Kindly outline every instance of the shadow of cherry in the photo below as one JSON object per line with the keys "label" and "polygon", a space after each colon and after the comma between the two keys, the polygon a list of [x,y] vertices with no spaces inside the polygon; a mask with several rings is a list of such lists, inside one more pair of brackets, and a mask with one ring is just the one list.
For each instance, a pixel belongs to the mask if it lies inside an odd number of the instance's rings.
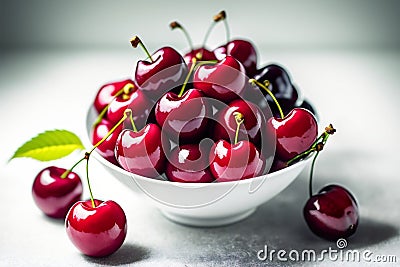
{"label": "shadow of cherry", "polygon": [[107,257],[96,258],[87,256],[83,256],[85,260],[92,263],[110,266],[118,266],[123,265],[130,264],[144,260],[150,257],[151,252],[148,248],[134,244],[125,243],[121,248],[111,255]]}

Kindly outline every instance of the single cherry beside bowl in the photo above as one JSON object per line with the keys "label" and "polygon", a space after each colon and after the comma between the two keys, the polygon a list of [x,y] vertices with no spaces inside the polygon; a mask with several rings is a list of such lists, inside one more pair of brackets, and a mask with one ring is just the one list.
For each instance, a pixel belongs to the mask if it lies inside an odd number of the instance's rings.
{"label": "single cherry beside bowl", "polygon": [[35,178],[32,188],[32,196],[37,206],[47,215],[54,218],[65,218],[68,211],[73,204],[81,199],[83,189],[80,177],[74,172],[69,172],[64,179],[62,176],[67,170],[63,168],[51,166],[40,171]]}
{"label": "single cherry beside bowl", "polygon": [[127,223],[125,214],[122,208],[114,201],[101,201],[94,198],[93,203],[91,200],[81,201],[74,204],[69,211],[65,221],[66,231],[69,238],[79,251],[88,256],[95,257],[104,257],[110,255],[120,248],[124,241],[127,233]]}

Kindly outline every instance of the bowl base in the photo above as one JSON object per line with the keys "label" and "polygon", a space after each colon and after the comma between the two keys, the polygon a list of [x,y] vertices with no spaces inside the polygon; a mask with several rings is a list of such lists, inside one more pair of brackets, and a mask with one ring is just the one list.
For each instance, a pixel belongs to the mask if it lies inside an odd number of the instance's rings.
{"label": "bowl base", "polygon": [[235,223],[244,219],[250,216],[257,208],[253,208],[239,213],[224,217],[218,217],[214,218],[210,217],[203,218],[186,216],[184,215],[166,211],[161,210],[161,212],[165,217],[174,222],[181,224],[190,226],[203,227],[213,227],[222,226]]}

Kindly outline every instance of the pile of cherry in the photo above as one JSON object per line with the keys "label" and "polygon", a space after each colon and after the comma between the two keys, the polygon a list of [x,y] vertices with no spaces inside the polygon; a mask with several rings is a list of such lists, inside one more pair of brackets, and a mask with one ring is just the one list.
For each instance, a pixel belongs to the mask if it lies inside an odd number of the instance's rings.
{"label": "pile of cherry", "polygon": [[[314,153],[310,176],[310,196],[303,211],[307,224],[316,235],[329,240],[335,240],[353,235],[357,229],[359,218],[357,202],[351,193],[340,185],[329,185],[320,190],[318,194],[313,194],[312,179],[315,161],[328,139],[336,130],[330,124],[319,137],[314,108],[306,101],[300,100],[298,89],[293,84],[287,71],[281,66],[273,64],[258,68],[256,49],[250,41],[238,39],[230,41],[211,51],[203,47],[194,49],[189,38],[191,50],[183,56],[172,47],[162,47],[151,55],[137,36],[130,41],[133,47],[141,46],[148,58],[137,62],[134,78],[106,84],[97,92],[93,105],[98,114],[91,133],[94,147],[69,169],[52,166],[44,169],[36,176],[32,190],[33,197],[37,205],[46,215],[56,218],[65,218],[67,234],[76,247],[84,254],[97,257],[106,256],[116,251],[124,242],[127,229],[125,213],[115,201],[101,201],[93,197],[89,182],[88,165],[92,152],[96,151],[110,162],[132,173],[152,179],[165,179],[175,182],[203,183],[214,182],[229,182],[251,178],[282,169]],[[80,177],[72,170],[82,161],[86,161],[86,176],[91,200],[80,201],[83,189]],[[214,24],[219,21],[226,21],[226,14],[222,11],[214,19]],[[187,31],[177,22],[173,22],[170,27],[182,29],[187,37]]]}

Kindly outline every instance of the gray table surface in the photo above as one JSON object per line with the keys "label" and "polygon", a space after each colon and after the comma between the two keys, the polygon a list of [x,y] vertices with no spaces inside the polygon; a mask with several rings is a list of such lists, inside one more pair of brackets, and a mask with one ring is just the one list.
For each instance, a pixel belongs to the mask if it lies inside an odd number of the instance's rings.
{"label": "gray table surface", "polygon": [[[302,262],[258,261],[256,253],[267,245],[269,249],[299,250],[310,249],[320,251],[337,245],[317,238],[309,231],[302,217],[302,208],[308,196],[308,168],[286,189],[270,201],[260,206],[254,214],[241,222],[224,227],[210,228],[195,228],[179,225],[168,220],[142,197],[135,195],[106,172],[98,162],[93,161],[91,167],[92,187],[97,198],[116,200],[124,209],[128,219],[128,234],[123,247],[109,258],[95,259],[83,256],[75,249],[66,236],[63,221],[49,219],[40,212],[33,203],[30,192],[33,179],[38,171],[49,164],[27,159],[19,159],[7,163],[8,159],[19,145],[43,130],[61,128],[75,131],[80,137],[85,138],[84,120],[86,111],[100,85],[108,81],[131,76],[135,59],[124,51],[102,50],[37,50],[21,52],[4,51],[0,55],[0,97],[1,101],[0,176],[0,266],[70,266],[127,265],[134,264],[138,266],[200,266],[207,265],[238,266],[263,264],[276,266],[283,265],[321,266],[334,265],[362,265],[366,262],[333,261],[328,258],[317,262]],[[328,183],[338,183],[344,185],[352,191],[359,201],[361,220],[357,233],[349,239],[347,249],[370,250],[375,255],[395,255],[399,265],[400,257],[400,182],[398,173],[400,145],[398,141],[400,108],[399,72],[400,68],[400,53],[396,51],[368,50],[280,50],[272,51],[265,47],[260,47],[261,54],[266,53],[273,56],[263,63],[278,62],[288,67],[295,82],[315,105],[321,115],[321,124],[333,123],[338,130],[319,159],[315,175],[315,190]],[[77,154],[52,163],[67,167],[76,160]],[[395,266],[396,263],[382,263],[378,266]]]}

